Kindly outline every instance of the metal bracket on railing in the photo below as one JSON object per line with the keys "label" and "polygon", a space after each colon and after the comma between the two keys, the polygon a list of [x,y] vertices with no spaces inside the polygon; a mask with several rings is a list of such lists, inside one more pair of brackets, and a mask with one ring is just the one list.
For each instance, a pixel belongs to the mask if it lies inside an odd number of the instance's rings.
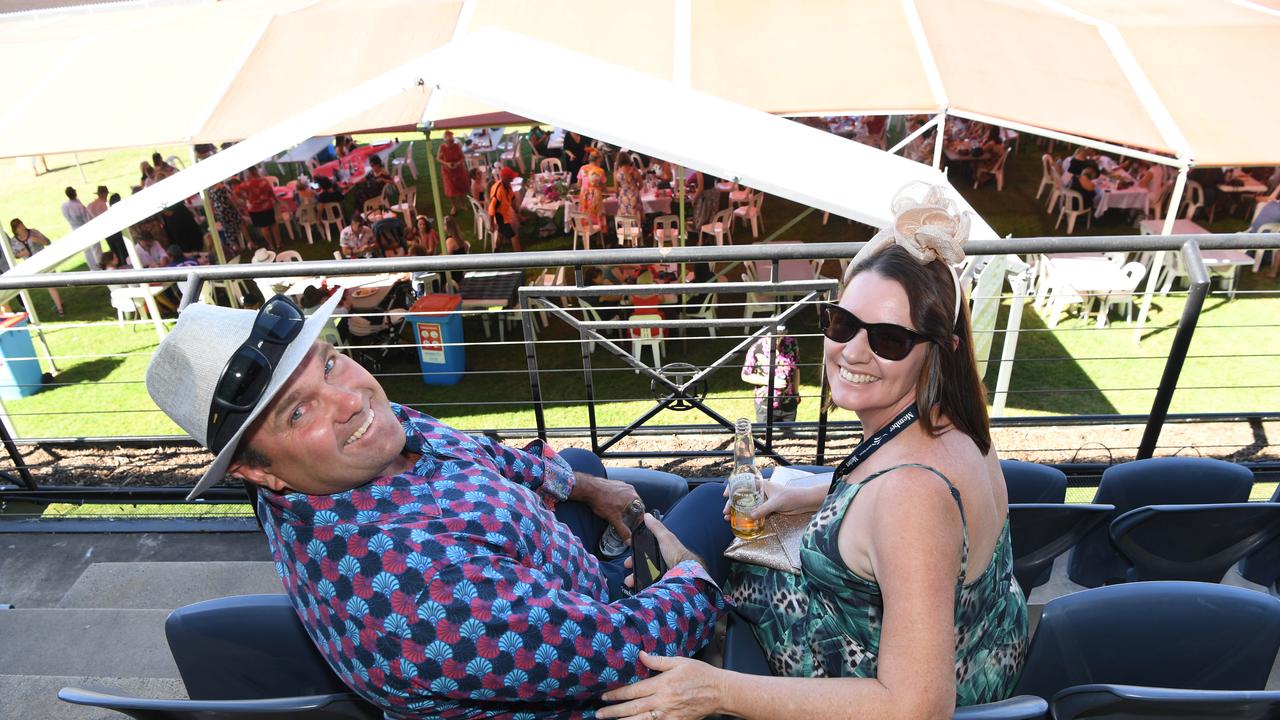
{"label": "metal bracket on railing", "polygon": [[[658,369],[658,373],[668,380],[687,389],[682,394],[682,396],[669,403],[666,408],[675,411],[687,411],[695,408],[694,404],[688,401],[683,395],[689,395],[700,402],[705,400],[707,393],[707,385],[705,378],[693,383],[686,384],[700,373],[697,367],[687,363],[670,363]],[[668,394],[659,389],[659,383],[655,380],[651,382],[650,388],[655,400],[660,402],[667,398]]]}
{"label": "metal bracket on railing", "polygon": [[1204,264],[1199,245],[1193,238],[1183,244],[1181,249],[1184,265],[1188,272],[1190,285],[1186,303],[1179,321],[1141,442],[1136,452],[1136,459],[1144,459],[1152,457],[1167,415],[1200,315],[1210,284],[1209,272]]}

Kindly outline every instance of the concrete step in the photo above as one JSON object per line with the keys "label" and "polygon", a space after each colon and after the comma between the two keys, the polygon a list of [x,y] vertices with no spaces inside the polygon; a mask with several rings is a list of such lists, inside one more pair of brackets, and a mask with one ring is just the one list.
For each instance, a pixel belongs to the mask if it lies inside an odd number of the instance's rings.
{"label": "concrete step", "polygon": [[267,544],[261,533],[0,533],[0,603],[11,603],[20,608],[55,607],[88,567],[97,562],[232,561],[271,561]]}
{"label": "concrete step", "polygon": [[98,608],[173,609],[204,600],[233,595],[270,593],[277,594],[284,592],[272,562],[230,561],[202,561],[198,562],[100,562],[89,565],[58,604],[59,608]]}
{"label": "concrete step", "polygon": [[89,676],[13,675],[0,675],[0,720],[121,720],[124,716],[109,710],[69,704],[57,699],[57,692],[64,687],[76,687],[139,697],[160,698],[186,698],[185,689],[181,681],[176,679]]}
{"label": "concrete step", "polygon": [[20,608],[0,611],[0,669],[31,675],[67,676],[107,676],[178,679],[179,675],[164,636],[164,623],[169,610]]}

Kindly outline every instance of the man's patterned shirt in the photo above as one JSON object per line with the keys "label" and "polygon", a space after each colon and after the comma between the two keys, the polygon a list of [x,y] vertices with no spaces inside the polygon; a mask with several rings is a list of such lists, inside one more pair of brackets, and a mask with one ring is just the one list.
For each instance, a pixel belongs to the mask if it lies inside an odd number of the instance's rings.
{"label": "man's patterned shirt", "polygon": [[567,499],[575,482],[569,465],[539,440],[520,450],[455,430],[424,414],[393,404],[406,436],[406,451],[422,455],[412,470],[330,496],[260,492],[259,510],[278,572],[307,631],[329,663],[350,687],[382,708],[388,717],[523,718],[593,716],[599,694],[649,675],[637,658],[640,650],[662,655],[691,655],[707,643],[724,604],[720,591],[697,562],[683,562],[637,596],[611,602],[599,562],[552,512],[556,502]]}

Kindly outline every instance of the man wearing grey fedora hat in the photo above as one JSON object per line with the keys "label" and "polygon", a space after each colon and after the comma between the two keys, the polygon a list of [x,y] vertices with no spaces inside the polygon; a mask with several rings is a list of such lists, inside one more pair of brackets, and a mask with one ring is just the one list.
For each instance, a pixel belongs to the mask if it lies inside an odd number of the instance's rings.
{"label": "man wearing grey fedora hat", "polygon": [[728,571],[722,552],[732,536],[720,517],[720,486],[698,487],[670,510],[666,524],[645,516],[668,568],[654,584],[630,595],[616,590],[623,564],[599,560],[588,551],[580,515],[597,515],[628,536],[621,512],[637,498],[631,486],[578,471],[540,440],[520,449],[464,433],[408,407],[391,402],[372,374],[318,337],[340,299],[336,293],[307,316],[285,296],[273,296],[257,312],[197,304],[187,306],[147,367],[147,390],[163,411],[216,456],[188,499],[228,477],[243,480],[251,492],[281,579],[310,637],[342,680],[392,717],[544,717],[589,714],[600,706],[600,693],[650,675],[639,654],[691,655],[706,645],[726,604],[717,584]]}

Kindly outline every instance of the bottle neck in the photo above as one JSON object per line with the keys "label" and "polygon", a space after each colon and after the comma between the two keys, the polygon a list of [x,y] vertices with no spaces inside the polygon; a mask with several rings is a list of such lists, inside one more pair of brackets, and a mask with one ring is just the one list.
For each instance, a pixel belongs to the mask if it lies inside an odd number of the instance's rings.
{"label": "bottle neck", "polygon": [[736,428],[734,446],[734,474],[746,471],[755,471],[755,465],[754,458],[755,452],[750,423],[739,422]]}

